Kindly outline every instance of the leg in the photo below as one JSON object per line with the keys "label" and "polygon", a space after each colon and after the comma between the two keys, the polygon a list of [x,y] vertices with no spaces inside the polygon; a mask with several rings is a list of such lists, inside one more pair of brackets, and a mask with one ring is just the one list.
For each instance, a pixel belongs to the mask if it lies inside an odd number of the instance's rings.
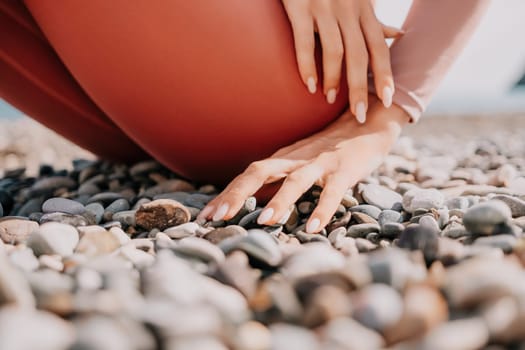
{"label": "leg", "polygon": [[60,61],[34,21],[21,2],[9,0],[0,0],[0,96],[36,120],[79,145],[97,154],[107,158],[126,161],[143,158],[147,155],[114,125],[89,99],[74,80]]}
{"label": "leg", "polygon": [[214,1],[161,0],[157,1],[97,0],[80,2],[27,0],[26,4],[59,56],[83,88],[103,111],[127,134],[150,153],[173,170],[192,179],[226,184],[252,161],[268,156],[279,149],[321,129],[339,116],[347,103],[344,83],[335,105],[328,105],[321,91],[312,96],[302,84],[296,67],[291,30],[279,0],[244,0]]}

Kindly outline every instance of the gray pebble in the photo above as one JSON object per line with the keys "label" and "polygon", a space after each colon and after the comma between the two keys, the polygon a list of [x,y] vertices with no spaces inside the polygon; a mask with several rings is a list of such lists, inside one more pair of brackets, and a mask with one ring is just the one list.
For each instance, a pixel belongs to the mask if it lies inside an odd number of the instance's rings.
{"label": "gray pebble", "polygon": [[397,203],[401,203],[403,198],[400,194],[385,187],[379,185],[371,184],[367,184],[362,186],[362,190],[361,194],[366,203],[373,205],[381,209],[392,209]]}
{"label": "gray pebble", "polygon": [[362,204],[349,208],[350,213],[351,212],[360,212],[365,214],[375,219],[376,220],[378,219],[381,212],[381,211],[382,210],[377,207],[370,205],[366,204]]}
{"label": "gray pebble", "polygon": [[85,206],[86,211],[87,211],[93,214],[95,218],[95,221],[98,225],[102,220],[104,212],[104,208],[101,203],[96,202],[95,203],[91,203]]}
{"label": "gray pebble", "polygon": [[350,226],[347,230],[347,235],[354,238],[360,237],[364,237],[368,234],[374,232],[380,232],[380,226],[377,224],[357,224]]}
{"label": "gray pebble", "polygon": [[439,191],[435,189],[413,189],[408,191],[403,195],[403,199],[402,204],[405,211],[412,213],[417,209],[439,209],[443,207],[445,200],[443,194]]}
{"label": "gray pebble", "polygon": [[56,198],[51,198],[45,201],[42,205],[42,212],[46,213],[59,212],[75,215],[79,215],[84,213],[86,209],[81,203],[65,198],[55,197]]}
{"label": "gray pebble", "polygon": [[31,234],[27,242],[27,246],[30,247],[37,256],[44,254],[49,255],[57,254],[63,256],[67,256],[72,254],[74,249],[79,241],[79,234],[75,228],[66,224],[55,222],[48,222],[40,226],[40,228]]}
{"label": "gray pebble", "polygon": [[475,205],[468,209],[463,218],[463,222],[467,230],[473,234],[480,235],[489,235],[509,232],[508,224],[511,219],[511,210],[504,202],[497,200],[493,200]]}

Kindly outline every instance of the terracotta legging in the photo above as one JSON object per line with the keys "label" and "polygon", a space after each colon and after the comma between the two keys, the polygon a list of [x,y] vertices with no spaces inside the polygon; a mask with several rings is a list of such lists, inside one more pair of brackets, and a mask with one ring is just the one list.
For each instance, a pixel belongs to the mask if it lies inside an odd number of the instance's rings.
{"label": "terracotta legging", "polygon": [[302,83],[296,65],[291,29],[280,0],[238,0],[216,1],[162,0],[124,0],[56,1],[27,0],[25,4],[12,0],[0,0],[0,96],[38,121],[81,146],[103,157],[126,161],[144,158],[148,153],[179,174],[192,180],[224,184],[238,174],[251,162],[268,156],[280,148],[320,130],[340,115],[348,103],[344,80],[335,105],[328,105],[321,91],[312,96]]}

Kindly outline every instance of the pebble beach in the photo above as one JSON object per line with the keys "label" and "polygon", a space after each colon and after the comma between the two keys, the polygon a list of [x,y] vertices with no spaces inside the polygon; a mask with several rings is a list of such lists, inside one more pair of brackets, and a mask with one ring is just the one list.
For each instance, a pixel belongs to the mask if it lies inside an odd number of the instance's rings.
{"label": "pebble beach", "polygon": [[426,349],[430,350],[525,349],[525,115],[422,118],[417,124],[408,126],[388,157],[375,172],[347,192],[329,225],[319,234],[306,234],[304,225],[315,206],[322,188],[313,186],[291,207],[282,225],[264,226],[255,222],[263,207],[251,196],[237,215],[228,221],[198,221],[195,216],[222,189],[185,181],[153,160],[127,165],[98,161],[93,155],[73,145],[29,119],[0,121],[0,349],[137,350],[159,349],[252,350],[307,350]]}

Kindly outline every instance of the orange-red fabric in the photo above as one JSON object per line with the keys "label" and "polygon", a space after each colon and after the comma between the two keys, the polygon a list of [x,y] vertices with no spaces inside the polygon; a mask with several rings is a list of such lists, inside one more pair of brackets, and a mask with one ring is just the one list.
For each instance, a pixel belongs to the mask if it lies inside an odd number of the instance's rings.
{"label": "orange-red fabric", "polygon": [[67,71],[52,49],[24,6],[20,2],[12,0],[0,0],[0,96],[33,118],[81,146],[106,158],[125,161],[137,160],[146,157],[146,153],[127,137],[86,95]]}
{"label": "orange-red fabric", "polygon": [[27,0],[26,5],[53,48],[81,87],[104,113],[139,145],[177,173],[194,180],[225,184],[244,169],[251,162],[269,156],[278,149],[317,131],[338,117],[348,103],[346,87],[343,81],[335,105],[328,105],[320,88],[315,95],[310,95],[301,80],[297,69],[290,25],[279,0],[237,0],[200,2],[184,0],[122,0],[56,1]]}

